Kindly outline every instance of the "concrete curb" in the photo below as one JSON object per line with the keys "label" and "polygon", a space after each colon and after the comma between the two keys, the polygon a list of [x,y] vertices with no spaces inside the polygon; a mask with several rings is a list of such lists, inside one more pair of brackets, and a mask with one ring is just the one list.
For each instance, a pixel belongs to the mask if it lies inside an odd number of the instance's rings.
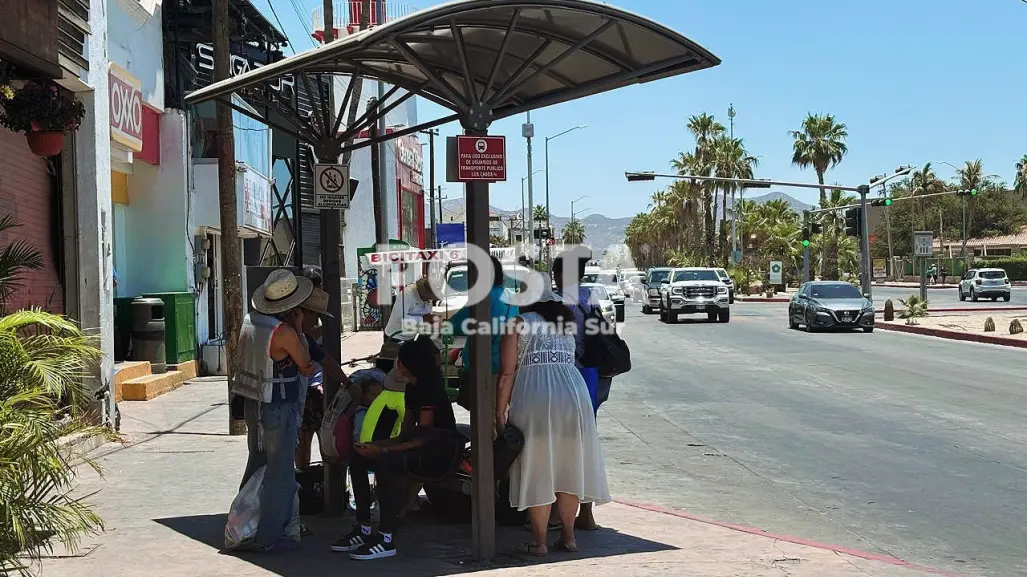
{"label": "concrete curb", "polygon": [[[888,283],[874,283],[872,287],[901,288],[908,288],[918,290],[920,285],[916,283],[912,284]],[[927,285],[926,289],[955,289],[959,285],[953,284],[944,284],[940,285]],[[1018,287],[1023,287],[1027,286],[1027,282],[1019,281],[1013,281],[1010,285]]]}
{"label": "concrete curb", "polygon": [[[986,313],[996,311],[1000,312],[1019,311],[1027,311],[1027,306],[999,306],[997,307],[980,307],[976,308],[964,307],[936,308],[929,308],[928,313],[934,313],[957,312]],[[904,309],[895,308],[896,316],[904,310]],[[885,309],[876,309],[875,312],[882,315]]]}
{"label": "concrete curb", "polygon": [[878,329],[937,337],[947,339],[981,343],[1020,348],[1027,348],[1027,340],[1019,340],[1003,337],[941,329],[931,328],[914,325],[883,323],[875,324]]}
{"label": "concrete curb", "polygon": [[894,557],[826,543],[789,535],[773,533],[762,529],[739,524],[717,521],[672,508],[627,500],[614,499],[614,502],[631,507],[711,525],[753,535],[765,537],[802,546],[831,551],[840,554],[883,563],[904,568],[947,577],[966,577],[956,572],[913,563]]}
{"label": "concrete curb", "polygon": [[737,303],[785,303],[790,302],[791,298],[785,297],[774,297],[770,298],[760,297],[744,297],[736,296],[735,301]]}

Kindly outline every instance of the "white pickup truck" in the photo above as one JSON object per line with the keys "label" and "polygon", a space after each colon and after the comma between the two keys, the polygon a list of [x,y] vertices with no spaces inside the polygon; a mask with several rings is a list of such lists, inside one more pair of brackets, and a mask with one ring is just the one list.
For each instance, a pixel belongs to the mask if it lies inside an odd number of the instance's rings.
{"label": "white pickup truck", "polygon": [[658,312],[662,322],[675,323],[681,314],[706,314],[709,321],[730,322],[730,303],[729,290],[714,268],[687,267],[689,268],[674,268],[661,283]]}

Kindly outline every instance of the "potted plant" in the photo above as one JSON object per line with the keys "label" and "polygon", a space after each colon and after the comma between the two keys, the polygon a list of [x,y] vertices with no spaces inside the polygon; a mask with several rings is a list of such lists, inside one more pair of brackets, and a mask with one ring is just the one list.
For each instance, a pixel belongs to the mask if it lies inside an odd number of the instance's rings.
{"label": "potted plant", "polygon": [[46,83],[29,81],[22,88],[15,90],[12,97],[3,101],[0,113],[0,121],[8,130],[25,132],[28,144],[33,153],[42,156],[53,156],[62,150],[65,133],[78,129],[85,114],[85,109],[82,103],[63,95],[58,85],[51,82]]}

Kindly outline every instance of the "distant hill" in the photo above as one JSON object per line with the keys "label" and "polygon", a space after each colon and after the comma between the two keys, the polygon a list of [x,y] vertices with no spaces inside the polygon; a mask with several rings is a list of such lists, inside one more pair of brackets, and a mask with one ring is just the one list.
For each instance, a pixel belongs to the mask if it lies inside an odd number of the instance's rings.
{"label": "distant hill", "polygon": [[[600,214],[591,214],[581,219],[585,228],[586,244],[590,245],[596,255],[601,255],[608,246],[625,243],[625,229],[633,218],[609,218]],[[463,199],[443,200],[443,213],[440,222],[465,222],[466,210]],[[783,192],[773,191],[762,195],[746,197],[759,204],[772,200],[785,200],[797,213],[809,209],[810,206]],[[553,215],[552,220],[555,235],[560,236],[563,227],[569,221],[568,217]],[[519,210],[506,210],[490,205],[490,214],[504,216],[517,215]],[[722,217],[718,198],[717,208],[718,218]]]}

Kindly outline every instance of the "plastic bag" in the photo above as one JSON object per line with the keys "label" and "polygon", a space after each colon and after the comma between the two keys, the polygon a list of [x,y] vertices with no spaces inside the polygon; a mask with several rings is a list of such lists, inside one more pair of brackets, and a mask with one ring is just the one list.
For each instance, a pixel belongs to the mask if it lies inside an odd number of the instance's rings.
{"label": "plastic bag", "polygon": [[[230,550],[244,548],[254,542],[259,525],[260,517],[260,496],[266,467],[261,467],[255,471],[234,499],[229,511],[225,529],[225,548]],[[301,534],[299,508],[299,495],[297,490],[293,499],[292,517],[284,532],[284,539],[300,542]]]}

